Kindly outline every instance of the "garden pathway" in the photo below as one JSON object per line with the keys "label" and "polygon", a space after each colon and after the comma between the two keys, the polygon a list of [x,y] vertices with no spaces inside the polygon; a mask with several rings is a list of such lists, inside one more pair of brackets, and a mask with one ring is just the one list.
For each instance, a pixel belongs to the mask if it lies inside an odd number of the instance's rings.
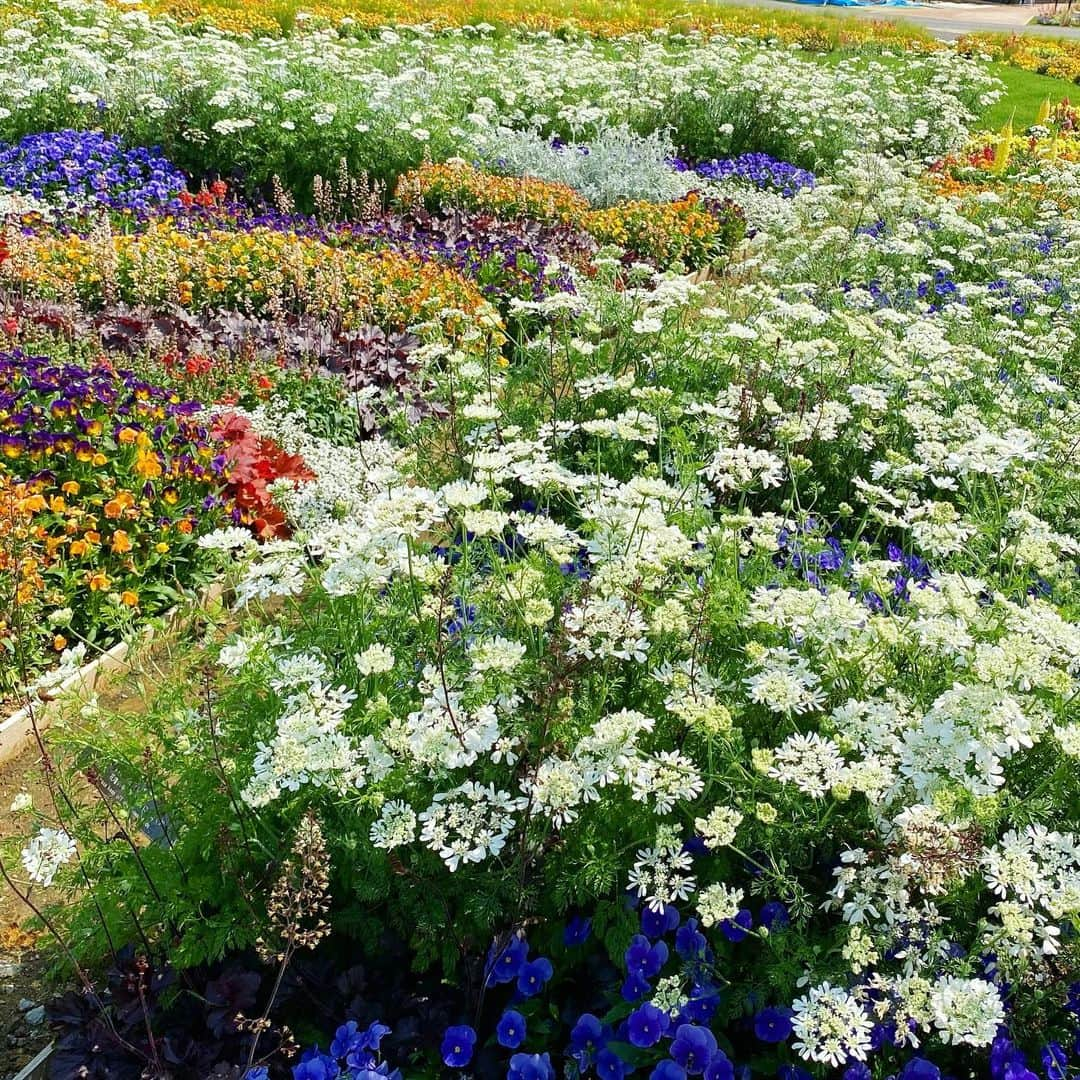
{"label": "garden pathway", "polygon": [[792,3],[787,0],[739,0],[739,5],[788,11],[801,10],[838,17],[881,19],[917,23],[941,38],[955,38],[967,33],[984,32],[1022,33],[1080,40],[1080,28],[1030,25],[1029,21],[1038,10],[1030,5],[983,3],[957,3],[943,2],[907,7],[874,7],[860,8],[807,5]]}

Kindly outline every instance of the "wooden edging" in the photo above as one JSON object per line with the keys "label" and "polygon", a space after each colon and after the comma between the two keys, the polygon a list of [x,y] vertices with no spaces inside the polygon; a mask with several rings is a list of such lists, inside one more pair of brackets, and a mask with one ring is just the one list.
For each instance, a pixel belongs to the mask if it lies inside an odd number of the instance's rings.
{"label": "wooden edging", "polygon": [[51,1043],[45,1047],[25,1066],[10,1079],[13,1080],[45,1080],[48,1074],[48,1061],[53,1052],[55,1044]]}
{"label": "wooden edging", "polygon": [[[63,707],[65,699],[73,693],[90,695],[104,678],[131,670],[127,661],[134,647],[153,639],[155,626],[150,623],[135,634],[132,642],[121,641],[76,671],[57,686],[48,690],[48,697],[18,710],[0,722],[0,766],[18,756],[31,743],[35,724],[39,732],[47,728]],[[189,601],[170,609],[164,616],[166,632],[177,633],[189,627],[199,612],[222,598],[225,587],[219,582],[214,582]]]}

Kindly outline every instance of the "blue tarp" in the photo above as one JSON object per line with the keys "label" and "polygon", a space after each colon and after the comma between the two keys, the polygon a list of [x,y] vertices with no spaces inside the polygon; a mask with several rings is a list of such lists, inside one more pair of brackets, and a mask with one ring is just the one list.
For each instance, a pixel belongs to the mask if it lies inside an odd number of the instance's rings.
{"label": "blue tarp", "polygon": [[815,6],[854,7],[903,7],[924,6],[914,0],[793,0],[793,2]]}

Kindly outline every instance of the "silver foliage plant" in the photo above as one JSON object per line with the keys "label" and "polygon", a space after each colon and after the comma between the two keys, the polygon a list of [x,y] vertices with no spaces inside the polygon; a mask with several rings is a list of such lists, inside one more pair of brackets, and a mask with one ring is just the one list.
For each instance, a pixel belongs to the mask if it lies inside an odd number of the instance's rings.
{"label": "silver foliage plant", "polygon": [[632,200],[664,201],[683,197],[694,185],[692,175],[676,172],[668,163],[677,153],[668,131],[656,131],[642,137],[623,124],[604,128],[587,144],[555,144],[535,130],[516,130],[501,126],[481,136],[477,148],[486,167],[511,175],[533,177],[566,184],[584,195],[593,206],[601,208]]}

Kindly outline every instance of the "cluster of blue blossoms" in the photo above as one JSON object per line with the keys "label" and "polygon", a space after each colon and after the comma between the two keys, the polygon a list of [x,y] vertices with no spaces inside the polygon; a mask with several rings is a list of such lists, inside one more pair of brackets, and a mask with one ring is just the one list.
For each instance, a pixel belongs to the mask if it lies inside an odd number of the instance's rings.
{"label": "cluster of blue blossoms", "polygon": [[[765,1074],[747,1062],[734,1062],[710,1028],[721,999],[716,956],[696,919],[683,920],[674,905],[644,909],[640,913],[640,932],[632,938],[623,956],[621,999],[633,1007],[627,1016],[625,1003],[606,1014],[626,1016],[615,1023],[586,1011],[573,1022],[562,1056],[567,1076],[622,1080],[636,1072],[644,1080],[749,1080]],[[530,1034],[526,1003],[542,993],[555,973],[550,958],[531,955],[527,940],[520,932],[492,945],[485,966],[485,987],[509,986],[513,993],[495,1025],[491,1042],[507,1052],[505,1080],[556,1080],[556,1068],[548,1051],[530,1052],[522,1049]],[[380,1060],[379,1045],[392,1029],[378,1021],[364,1028],[351,1020],[338,1029],[327,1051],[311,1047],[292,1068],[293,1080],[402,1080],[401,1071]],[[1003,1025],[991,1047],[985,1069],[990,1080],[1065,1080],[1076,1075],[1071,1063],[1080,1051],[1080,983],[1070,989],[1066,1010],[1077,1023],[1076,1045],[1067,1048],[1057,1042],[1048,1043],[1031,1066]],[[790,1007],[758,1004],[748,1019],[736,1025],[760,1045],[780,1049],[794,1034],[794,1014]],[[747,909],[717,926],[726,941],[739,943],[755,925],[768,934],[782,933],[791,923],[787,907],[777,900],[762,905],[755,921]],[[444,1029],[438,1054],[447,1071],[468,1074],[483,1041],[473,1026],[462,1023]],[[927,1057],[914,1055],[901,1065],[888,1080],[950,1080],[947,1073]],[[563,944],[571,951],[591,936],[591,919],[575,916],[564,929]],[[877,1023],[871,1036],[872,1050],[881,1052],[898,1045],[895,1024]],[[867,1062],[852,1061],[842,1068],[840,1080],[871,1080],[873,1073]],[[785,1063],[775,1067],[776,1080],[813,1080],[811,1073],[798,1065]],[[661,979],[669,966],[679,988],[678,1001],[660,1000]],[[269,1080],[269,1070],[263,1066],[247,1070],[244,1080]],[[549,1038],[550,1022],[539,1012],[539,1038]]]}
{"label": "cluster of blue blossoms", "polygon": [[[692,167],[694,172],[704,179],[718,182],[732,180],[750,185],[759,189],[773,191],[787,198],[793,198],[802,189],[813,189],[817,180],[813,172],[775,158],[768,154],[756,152],[733,157],[702,162]],[[678,171],[688,171],[691,167],[679,159],[674,159],[669,163]]]}
{"label": "cluster of blue blossoms", "polygon": [[121,138],[94,131],[63,130],[26,136],[16,144],[0,144],[0,187],[25,194],[63,211],[76,212],[94,208],[140,213],[156,210],[178,210],[181,206],[178,196],[186,187],[186,177],[155,148],[127,147]]}

